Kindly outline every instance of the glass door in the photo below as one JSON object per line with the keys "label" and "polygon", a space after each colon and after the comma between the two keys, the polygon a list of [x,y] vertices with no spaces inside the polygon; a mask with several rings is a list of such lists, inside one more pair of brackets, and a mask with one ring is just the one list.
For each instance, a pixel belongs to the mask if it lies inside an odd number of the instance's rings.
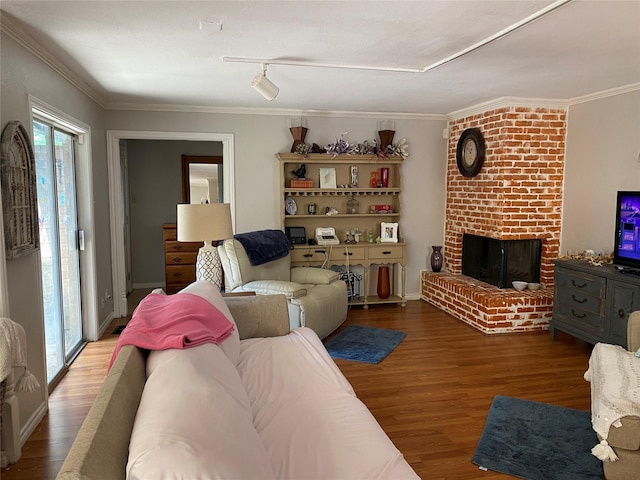
{"label": "glass door", "polygon": [[48,384],[52,384],[81,348],[83,338],[81,308],[80,275],[79,235],[77,223],[74,154],[75,136],[44,121],[34,119],[34,133],[40,236],[40,250],[42,275]]}

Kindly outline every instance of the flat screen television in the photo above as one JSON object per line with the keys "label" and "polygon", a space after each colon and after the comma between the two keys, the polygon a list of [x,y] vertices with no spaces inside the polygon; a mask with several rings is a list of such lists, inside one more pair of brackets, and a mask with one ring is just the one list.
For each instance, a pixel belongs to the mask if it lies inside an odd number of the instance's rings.
{"label": "flat screen television", "polygon": [[616,219],[613,264],[640,270],[640,191],[620,191],[617,193],[616,210]]}

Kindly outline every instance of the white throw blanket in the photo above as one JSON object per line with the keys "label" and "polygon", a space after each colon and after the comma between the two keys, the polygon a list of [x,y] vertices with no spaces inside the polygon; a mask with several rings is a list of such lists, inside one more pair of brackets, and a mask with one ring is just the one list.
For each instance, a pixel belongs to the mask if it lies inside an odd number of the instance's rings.
{"label": "white throw blanket", "polygon": [[591,383],[591,404],[593,428],[603,440],[591,450],[594,455],[602,460],[616,461],[618,458],[606,441],[610,427],[621,427],[621,417],[633,415],[640,416],[640,359],[636,358],[633,353],[626,350],[620,346],[602,343],[597,343],[594,347],[589,362],[589,367],[583,377]]}
{"label": "white throw blanket", "polygon": [[17,323],[8,318],[0,317],[0,382],[5,380],[10,374],[13,368],[18,367],[24,367],[24,374],[15,382],[15,391],[20,392],[32,392],[40,386],[35,377],[27,370],[26,335],[23,327]]}

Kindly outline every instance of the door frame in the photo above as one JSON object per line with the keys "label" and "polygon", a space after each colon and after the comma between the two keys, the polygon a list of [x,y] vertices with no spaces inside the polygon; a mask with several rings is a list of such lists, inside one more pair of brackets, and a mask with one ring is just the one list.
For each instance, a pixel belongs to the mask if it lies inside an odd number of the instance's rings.
{"label": "door frame", "polygon": [[119,146],[121,140],[149,140],[210,141],[221,142],[223,147],[223,194],[224,202],[230,204],[232,221],[235,225],[235,187],[234,183],[235,169],[234,134],[194,132],[133,131],[123,130],[107,130],[107,156],[109,183],[110,222],[112,266],[113,296],[113,308],[115,317],[122,317],[127,315],[127,290],[124,239],[124,196]]}
{"label": "door frame", "polygon": [[77,135],[75,167],[76,177],[77,227],[85,231],[85,238],[90,240],[85,243],[85,250],[80,252],[80,277],[83,335],[84,340],[97,340],[99,336],[98,326],[99,320],[96,255],[95,242],[91,241],[95,234],[94,195],[93,186],[91,135],[91,127],[83,122],[29,94],[29,132],[33,136],[33,109],[38,110],[38,115],[72,132]]}

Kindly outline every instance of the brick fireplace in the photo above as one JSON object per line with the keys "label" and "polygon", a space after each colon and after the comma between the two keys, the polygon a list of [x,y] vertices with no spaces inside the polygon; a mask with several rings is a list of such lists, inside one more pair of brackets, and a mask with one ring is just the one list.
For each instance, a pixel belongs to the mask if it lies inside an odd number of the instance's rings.
{"label": "brick fireplace", "polygon": [[[553,260],[559,254],[566,129],[566,109],[506,106],[449,122],[449,133],[447,169],[444,256],[444,268],[442,273],[422,272],[422,298],[488,334],[547,329],[552,310],[553,292]],[[502,240],[540,239],[542,243],[540,281],[547,287],[541,290],[518,292],[511,288],[501,289],[462,275],[462,239],[464,233]],[[486,144],[486,161],[477,177],[464,177],[458,171],[456,161],[456,148],[458,139],[464,130],[475,126],[482,131]]]}

